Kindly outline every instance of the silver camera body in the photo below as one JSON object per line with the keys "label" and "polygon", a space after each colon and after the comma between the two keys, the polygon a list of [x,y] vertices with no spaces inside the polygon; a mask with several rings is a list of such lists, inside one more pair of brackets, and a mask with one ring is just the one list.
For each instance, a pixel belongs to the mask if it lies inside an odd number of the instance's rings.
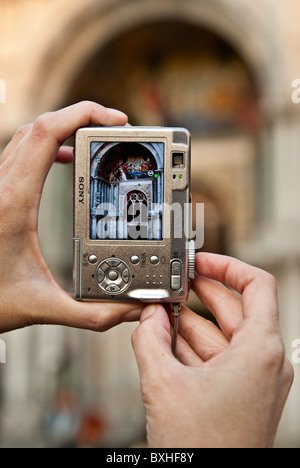
{"label": "silver camera body", "polygon": [[77,131],[75,139],[74,183],[74,297],[81,301],[103,301],[181,303],[189,298],[189,280],[193,278],[195,258],[194,242],[190,240],[191,218],[190,171],[190,133],[184,128],[140,127],[95,127],[82,128]]}

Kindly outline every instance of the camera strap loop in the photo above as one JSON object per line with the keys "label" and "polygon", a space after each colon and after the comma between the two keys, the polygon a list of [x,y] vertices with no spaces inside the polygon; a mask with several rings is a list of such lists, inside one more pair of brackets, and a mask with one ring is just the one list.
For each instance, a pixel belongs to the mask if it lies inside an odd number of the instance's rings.
{"label": "camera strap loop", "polygon": [[176,355],[176,348],[178,333],[179,318],[181,309],[181,304],[179,303],[173,303],[171,304],[172,308],[172,314],[174,318],[174,326],[172,344],[172,351],[175,357]]}

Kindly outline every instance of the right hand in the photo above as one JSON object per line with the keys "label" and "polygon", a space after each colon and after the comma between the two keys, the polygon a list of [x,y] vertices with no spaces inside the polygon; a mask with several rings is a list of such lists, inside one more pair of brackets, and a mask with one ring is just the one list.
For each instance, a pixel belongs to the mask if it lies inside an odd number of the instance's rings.
{"label": "right hand", "polygon": [[161,305],[147,307],[142,314],[140,325],[134,333],[132,339],[140,374],[142,392],[146,410],[149,447],[162,448],[272,447],[279,422],[293,379],[293,370],[285,355],[279,328],[277,292],[275,279],[268,273],[231,258],[203,253],[196,256],[197,275],[192,285],[198,296],[217,319],[220,328],[184,307],[179,320],[179,337],[177,347],[177,359],[172,355],[169,317]]}

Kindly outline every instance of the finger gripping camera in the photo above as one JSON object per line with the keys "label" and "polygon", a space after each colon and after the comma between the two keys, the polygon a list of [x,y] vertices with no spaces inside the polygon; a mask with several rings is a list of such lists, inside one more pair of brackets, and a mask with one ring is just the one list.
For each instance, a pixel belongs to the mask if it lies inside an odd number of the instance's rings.
{"label": "finger gripping camera", "polygon": [[182,303],[187,300],[189,292],[189,281],[194,275],[195,252],[194,243],[190,241],[191,219],[190,188],[190,133],[184,128],[136,127],[87,127],[77,130],[75,142],[74,184],[74,297],[81,301],[102,301]]}

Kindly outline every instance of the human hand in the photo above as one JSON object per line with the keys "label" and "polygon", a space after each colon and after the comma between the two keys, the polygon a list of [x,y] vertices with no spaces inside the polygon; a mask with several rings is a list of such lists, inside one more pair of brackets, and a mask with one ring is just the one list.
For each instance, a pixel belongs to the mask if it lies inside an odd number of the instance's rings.
{"label": "human hand", "polygon": [[192,287],[208,309],[214,314],[221,329],[184,307],[180,319],[180,334],[177,345],[177,360],[171,353],[170,321],[165,310],[161,305],[147,307],[142,314],[141,323],[133,335],[132,340],[140,372],[142,392],[146,410],[148,440],[150,447],[170,448],[203,447],[215,448],[228,447],[272,447],[281,416],[293,379],[292,367],[286,359],[279,328],[277,290],[274,278],[263,271],[231,258],[205,253],[196,256],[196,276]]}
{"label": "human hand", "polygon": [[50,272],[41,252],[38,236],[38,213],[43,186],[47,175],[54,161],[68,163],[73,161],[73,149],[69,147],[62,147],[63,142],[79,128],[92,123],[107,126],[121,126],[127,124],[127,116],[122,113],[91,102],[83,102],[56,112],[44,114],[33,123],[20,128],[4,151],[0,159],[0,189],[1,193],[0,216],[0,333],[35,324],[56,324],[99,331],[103,331],[121,322],[138,319],[141,311],[141,306],[129,304],[116,304],[78,303],[56,283]]}

